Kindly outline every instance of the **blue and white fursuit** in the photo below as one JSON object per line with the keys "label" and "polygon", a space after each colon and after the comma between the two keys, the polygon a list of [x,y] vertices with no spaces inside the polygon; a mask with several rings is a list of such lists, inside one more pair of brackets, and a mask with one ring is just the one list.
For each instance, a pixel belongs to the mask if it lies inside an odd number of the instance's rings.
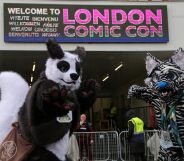
{"label": "blue and white fursuit", "polygon": [[169,161],[167,160],[176,161],[180,161],[184,160],[184,152],[183,148],[184,144],[184,51],[180,48],[174,53],[169,60],[161,61],[156,58],[148,53],[146,60],[146,68],[148,77],[145,80],[145,84],[148,86],[143,87],[136,85],[132,85],[129,89],[128,94],[128,98],[135,97],[143,100],[153,105],[155,110],[157,124],[161,132],[161,139],[160,143],[161,143],[159,154],[158,161]]}

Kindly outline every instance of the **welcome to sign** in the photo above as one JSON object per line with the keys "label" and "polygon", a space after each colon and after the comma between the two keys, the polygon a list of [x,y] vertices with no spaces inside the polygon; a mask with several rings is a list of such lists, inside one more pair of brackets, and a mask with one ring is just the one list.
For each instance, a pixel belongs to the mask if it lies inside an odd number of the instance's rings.
{"label": "welcome to sign", "polygon": [[167,15],[167,6],[160,5],[158,6],[140,6],[126,5],[118,6],[84,5],[69,5],[35,4],[26,4],[4,3],[4,42],[45,42],[49,38],[55,38],[59,42],[169,42]]}

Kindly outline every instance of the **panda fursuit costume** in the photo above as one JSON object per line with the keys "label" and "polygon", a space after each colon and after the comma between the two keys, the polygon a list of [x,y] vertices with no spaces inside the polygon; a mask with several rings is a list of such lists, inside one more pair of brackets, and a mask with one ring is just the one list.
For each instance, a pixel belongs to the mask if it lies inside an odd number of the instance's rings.
{"label": "panda fursuit costume", "polygon": [[[18,111],[18,118],[19,128],[20,132],[24,139],[25,139],[34,145],[34,149],[27,157],[24,161],[64,161],[69,160],[66,156],[68,148],[70,134],[71,134],[79,121],[79,117],[80,111],[83,112],[89,108],[94,103],[96,95],[95,88],[97,83],[92,79],[82,82],[81,79],[82,70],[81,65],[84,59],[85,55],[85,50],[81,47],[77,47],[73,53],[69,52],[64,52],[58,44],[53,40],[49,40],[47,44],[48,51],[50,55],[46,63],[46,67],[45,72],[41,73],[40,77],[33,85],[28,91],[26,99],[21,96],[22,103],[21,108],[17,106],[15,116]],[[10,127],[12,122],[17,120],[15,119],[10,122],[8,126]],[[1,130],[6,127],[3,125],[0,129]],[[16,98],[16,91],[14,95]],[[11,108],[9,112],[11,114]],[[6,112],[6,109],[3,111]],[[2,116],[0,113],[0,117]]]}
{"label": "panda fursuit costume", "polygon": [[160,143],[160,149],[159,154],[158,161],[184,161],[184,51],[180,48],[172,55],[171,59],[163,61],[157,59],[150,54],[147,55],[146,60],[146,68],[148,76],[145,80],[147,87],[141,87],[137,85],[131,86],[128,93],[129,98],[134,96],[147,102],[152,104],[154,108],[157,122],[160,132],[161,130]]}

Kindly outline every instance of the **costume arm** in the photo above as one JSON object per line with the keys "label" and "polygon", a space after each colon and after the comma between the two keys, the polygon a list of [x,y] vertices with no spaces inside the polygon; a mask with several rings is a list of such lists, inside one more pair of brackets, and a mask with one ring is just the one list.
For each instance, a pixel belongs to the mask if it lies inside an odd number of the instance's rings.
{"label": "costume arm", "polygon": [[[29,93],[24,105],[19,115],[19,119],[21,124],[21,131],[23,131],[25,137],[29,139],[32,142],[38,145],[46,145],[53,142],[57,141],[59,139],[67,133],[71,126],[71,123],[60,123],[55,119],[59,116],[65,115],[70,110],[66,106],[69,101],[70,104],[71,100],[71,99],[67,98],[70,96],[66,96],[62,95],[59,86],[56,84],[50,81],[44,81],[46,82],[41,81],[37,86],[33,86]],[[64,98],[67,97],[66,99]]]}
{"label": "costume arm", "polygon": [[83,113],[87,110],[92,106],[96,99],[96,84],[97,84],[95,80],[91,79],[90,79],[88,80],[87,80],[81,83],[81,86],[77,92],[78,100],[79,100],[80,108],[81,113]]}
{"label": "costume arm", "polygon": [[154,93],[150,88],[138,86],[139,85],[133,85],[129,88],[128,95],[128,99],[132,98],[130,97],[135,97],[139,99],[141,99],[148,103],[149,101],[149,103],[153,103],[154,99],[158,98],[157,97],[156,93],[155,95]]}

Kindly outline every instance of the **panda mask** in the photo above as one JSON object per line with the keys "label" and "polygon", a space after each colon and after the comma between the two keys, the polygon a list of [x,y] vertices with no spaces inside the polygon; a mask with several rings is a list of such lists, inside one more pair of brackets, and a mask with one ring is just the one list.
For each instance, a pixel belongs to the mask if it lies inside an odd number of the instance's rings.
{"label": "panda mask", "polygon": [[69,52],[64,52],[58,44],[53,40],[49,40],[47,44],[47,46],[49,54],[50,57],[48,59],[46,63],[46,68],[45,73],[47,78],[61,85],[61,86],[65,86],[68,90],[75,90],[79,88],[81,81],[81,77],[82,73],[81,64],[82,63],[85,56],[85,51],[83,47],[77,47],[73,53]]}

